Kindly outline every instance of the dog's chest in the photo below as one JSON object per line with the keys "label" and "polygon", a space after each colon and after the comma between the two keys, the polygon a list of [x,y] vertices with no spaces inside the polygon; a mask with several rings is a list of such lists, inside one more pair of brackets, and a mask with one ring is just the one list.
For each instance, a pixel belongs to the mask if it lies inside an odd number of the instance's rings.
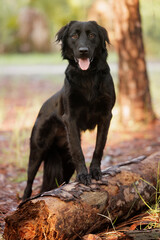
{"label": "dog's chest", "polygon": [[86,82],[84,84],[84,88],[82,84],[82,89],[80,91],[80,95],[79,93],[80,98],[84,98],[87,101],[88,105],[93,105],[91,104],[95,103],[95,100],[98,99],[100,94],[99,87],[91,81]]}
{"label": "dog's chest", "polygon": [[76,118],[77,123],[78,127],[82,130],[90,129],[94,129],[95,127],[99,122],[102,116],[102,115],[106,114],[107,110],[107,99],[105,98],[105,94],[103,93],[95,86],[94,85],[90,86],[88,84],[88,87],[82,88],[81,89],[72,91],[71,95],[70,96],[70,104],[72,111],[72,112]]}
{"label": "dog's chest", "polygon": [[73,88],[70,94],[69,101],[70,99],[70,106],[75,110],[81,111],[79,110],[84,109],[91,111],[95,111],[98,105],[103,102],[102,97],[103,99],[102,94],[97,86],[95,85],[91,82],[85,82],[85,86],[82,85],[77,88]]}

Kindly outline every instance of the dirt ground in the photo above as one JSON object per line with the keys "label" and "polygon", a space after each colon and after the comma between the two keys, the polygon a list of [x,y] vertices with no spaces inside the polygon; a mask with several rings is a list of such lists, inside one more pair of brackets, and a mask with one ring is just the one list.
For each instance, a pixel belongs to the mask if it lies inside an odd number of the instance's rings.
{"label": "dirt ground", "polygon": [[[3,102],[6,112],[1,125],[0,134],[0,207],[0,233],[3,234],[5,216],[9,214],[16,209],[17,206],[20,202],[26,183],[26,164],[16,164],[18,163],[7,159],[13,157],[14,159],[15,151],[12,150],[16,146],[14,142],[18,137],[14,140],[13,136],[15,133],[14,125],[16,121],[13,120],[17,118],[15,111],[15,106],[21,107],[20,115],[27,110],[25,109],[30,107],[27,101],[31,96],[35,95],[35,99],[38,94],[41,95],[44,91],[48,91],[53,87],[53,83],[49,81],[45,83],[40,81],[32,85],[31,89],[26,81],[21,82],[13,89],[13,83],[10,79],[7,81],[1,81],[0,83],[4,90],[3,95]],[[108,143],[105,149],[102,164],[102,169],[120,162],[127,161],[135,157],[143,155],[149,156],[152,153],[160,150],[160,120],[158,120],[154,123],[149,125],[145,128],[141,129],[141,128],[136,131],[132,131],[121,128],[117,123],[117,126],[111,127]],[[86,133],[82,138],[82,143],[85,156],[87,163],[91,160],[94,147],[94,142],[96,134],[94,131],[92,134]],[[20,147],[20,152],[16,152],[18,154],[18,158],[22,158],[22,154],[26,153],[27,159],[29,152],[29,136],[35,115],[36,109],[32,114],[31,121],[30,119],[31,124],[27,122],[25,127],[26,135],[21,139],[23,143],[19,143]],[[38,193],[41,182],[41,178],[42,174],[39,174],[34,183],[34,189],[33,194]],[[4,91],[13,91],[12,95],[6,95]],[[17,134],[21,135],[21,131],[24,133],[21,128]],[[42,100],[48,96],[44,95]],[[27,118],[28,115],[24,117]],[[12,142],[12,145],[9,143]]]}

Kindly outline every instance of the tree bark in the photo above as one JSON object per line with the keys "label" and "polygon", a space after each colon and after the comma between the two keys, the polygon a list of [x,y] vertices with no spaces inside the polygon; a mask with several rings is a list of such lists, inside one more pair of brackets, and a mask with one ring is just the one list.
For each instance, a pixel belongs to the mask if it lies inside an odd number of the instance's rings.
{"label": "tree bark", "polygon": [[146,158],[142,156],[131,161],[114,166],[109,168],[103,172],[102,181],[94,181],[93,179],[91,186],[85,186],[76,182],[71,183],[51,191],[47,192],[24,203],[10,216],[6,217],[5,222],[4,238],[7,240],[16,240],[23,239],[27,240],[32,239],[40,240],[44,239],[67,240],[73,240],[97,230],[101,230],[117,218],[123,220],[136,213],[142,208],[144,208],[145,204],[141,199],[142,198],[147,202],[151,202],[152,198],[155,199],[155,188],[157,180],[157,176],[158,162],[160,162],[160,151]]}
{"label": "tree bark", "polygon": [[129,125],[133,125],[135,123],[139,123],[150,122],[154,120],[155,116],[152,107],[149,85],[149,81],[146,66],[144,47],[143,40],[140,14],[139,7],[139,0],[113,0],[115,30],[116,46],[119,57],[119,93],[120,115],[120,120],[125,126]]}

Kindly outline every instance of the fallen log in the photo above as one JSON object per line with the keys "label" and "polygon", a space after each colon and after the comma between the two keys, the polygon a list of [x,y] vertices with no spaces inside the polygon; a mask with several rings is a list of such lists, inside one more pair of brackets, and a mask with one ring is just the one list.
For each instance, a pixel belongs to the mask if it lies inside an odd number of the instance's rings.
{"label": "fallen log", "polygon": [[151,202],[155,196],[155,188],[157,181],[158,164],[160,161],[160,152],[158,152],[146,158],[142,156],[127,162],[108,168],[103,172],[102,181],[94,181],[93,179],[91,186],[85,186],[76,182],[71,183],[60,187],[54,190],[42,194],[38,197],[31,199],[20,205],[16,211],[5,219],[6,223],[4,233],[4,239],[9,240],[15,240],[22,239],[29,240],[34,239],[39,240],[46,239],[65,240],[69,239],[71,240],[78,239],[87,234],[105,227],[115,219],[125,220],[145,206],[145,202]]}

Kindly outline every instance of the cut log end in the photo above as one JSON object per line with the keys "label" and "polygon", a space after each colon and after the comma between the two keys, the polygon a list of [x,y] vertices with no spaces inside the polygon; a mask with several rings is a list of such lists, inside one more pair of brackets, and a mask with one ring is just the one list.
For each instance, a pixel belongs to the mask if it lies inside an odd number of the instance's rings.
{"label": "cut log end", "polygon": [[[9,216],[5,218],[6,224],[4,234],[5,239],[17,239],[18,236],[20,240],[21,239],[34,239],[37,234],[40,240],[43,234],[42,224],[42,222],[45,229],[45,233],[48,227],[48,222],[47,220],[49,215],[49,211],[47,205],[46,205],[44,200],[41,200],[34,203],[32,201],[28,202],[16,211],[15,212],[14,214]],[[7,238],[6,235],[6,229],[8,229],[7,234]]]}

